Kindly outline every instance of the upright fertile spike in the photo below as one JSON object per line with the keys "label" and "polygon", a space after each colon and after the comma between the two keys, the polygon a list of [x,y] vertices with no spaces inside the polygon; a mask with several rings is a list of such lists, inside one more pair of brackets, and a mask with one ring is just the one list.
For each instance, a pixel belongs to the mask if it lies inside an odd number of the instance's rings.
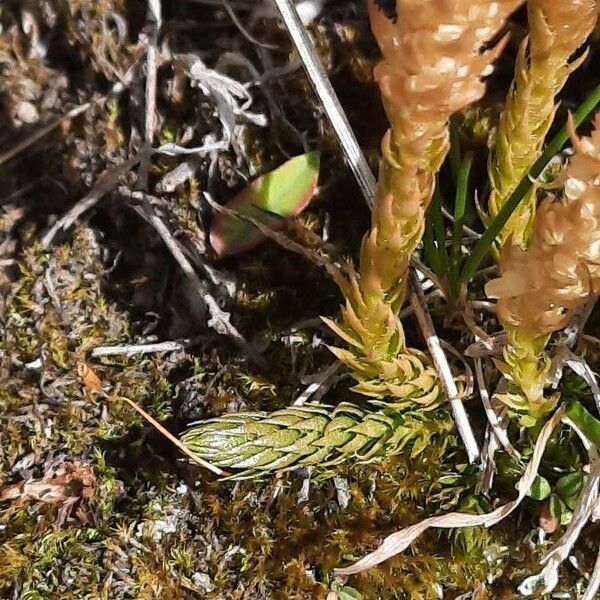
{"label": "upright fertile spike", "polygon": [[[372,29],[384,56],[374,71],[391,126],[382,143],[382,156],[371,230],[363,239],[358,272],[352,274],[349,281],[338,281],[346,299],[342,324],[334,328],[345,340],[352,340],[349,350],[335,350],[336,355],[349,366],[359,384],[355,389],[367,395],[380,397],[411,389],[411,397],[426,398],[429,404],[441,400],[440,384],[426,356],[405,347],[404,333],[398,317],[405,291],[406,272],[410,256],[422,237],[425,213],[433,192],[434,177],[445,157],[449,148],[448,120],[452,114],[480,98],[486,89],[481,79],[491,72],[491,64],[503,47],[502,41],[487,51],[482,49],[502,28],[508,16],[523,0],[490,1],[486,0],[397,0],[392,20],[389,3],[369,2]],[[420,395],[414,391],[422,382],[427,382]]]}
{"label": "upright fertile spike", "polygon": [[578,139],[573,131],[571,135],[575,153],[563,175],[564,186],[561,197],[557,199],[549,195],[541,204],[534,222],[530,247],[526,250],[509,242],[503,247],[500,257],[501,277],[488,283],[485,290],[489,297],[498,298],[498,316],[509,334],[510,343],[506,351],[504,372],[514,385],[505,400],[515,409],[529,412],[534,418],[552,409],[552,403],[542,396],[549,363],[543,352],[548,336],[566,326],[572,317],[573,311],[584,304],[591,293],[600,293],[600,112],[595,117],[595,129],[590,136]]}
{"label": "upright fertile spike", "polygon": [[[570,75],[580,64],[582,60],[571,60],[574,53],[585,41],[595,26],[600,10],[600,2],[596,0],[528,0],[529,36],[522,43],[518,54],[514,80],[496,133],[495,150],[489,165],[489,174],[492,190],[488,210],[490,219],[496,216],[520,181],[527,173],[540,153],[545,138],[552,123],[556,107],[555,99]],[[535,212],[535,188],[522,202],[505,226],[500,236],[500,246],[510,235],[514,244],[527,245]]]}

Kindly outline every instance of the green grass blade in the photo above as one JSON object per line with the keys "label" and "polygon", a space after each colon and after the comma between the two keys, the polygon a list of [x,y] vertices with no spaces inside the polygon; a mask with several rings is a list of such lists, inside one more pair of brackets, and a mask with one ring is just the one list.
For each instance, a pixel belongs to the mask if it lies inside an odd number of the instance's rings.
{"label": "green grass blade", "polygon": [[567,406],[566,414],[580,429],[583,433],[596,448],[600,450],[600,421],[584,408],[582,404],[575,400]]}
{"label": "green grass blade", "polygon": [[[490,224],[486,231],[477,243],[466,261],[461,274],[461,281],[466,284],[472,279],[479,266],[489,251],[496,238],[508,220],[532,186],[532,180],[537,179],[548,163],[562,148],[568,139],[568,132],[566,124],[561,129],[546,147],[544,151],[534,164],[528,173],[520,182],[500,211]],[[586,120],[600,102],[600,85],[593,90],[579,107],[573,116],[576,127]]]}
{"label": "green grass blade", "polygon": [[446,239],[442,209],[442,199],[439,187],[439,183],[436,179],[436,185],[431,205],[431,211],[432,221],[441,269],[440,273],[445,277],[449,277],[450,273],[450,260],[446,246]]}
{"label": "green grass blade", "polygon": [[452,263],[457,271],[460,257],[460,241],[462,234],[462,227],[464,220],[468,190],[468,186],[470,174],[473,162],[473,155],[470,151],[465,157],[461,164],[458,175],[454,212],[454,219],[452,240],[451,255]]}
{"label": "green grass blade", "polygon": [[428,264],[437,275],[442,275],[442,263],[437,249],[434,242],[433,227],[431,221],[431,206],[427,212],[426,223],[423,239],[423,249],[425,258]]}
{"label": "green grass blade", "polygon": [[457,184],[461,165],[461,148],[459,115],[456,114],[451,117],[449,125],[450,137],[450,142],[449,163],[454,183]]}

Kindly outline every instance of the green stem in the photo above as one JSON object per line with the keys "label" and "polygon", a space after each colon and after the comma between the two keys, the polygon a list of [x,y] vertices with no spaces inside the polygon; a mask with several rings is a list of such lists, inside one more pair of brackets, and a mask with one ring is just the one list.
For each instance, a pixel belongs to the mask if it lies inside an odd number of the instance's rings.
{"label": "green stem", "polygon": [[466,207],[466,203],[470,173],[473,162],[473,155],[470,151],[466,155],[460,167],[458,176],[454,212],[454,218],[451,255],[453,264],[457,269],[460,255],[460,242]]}
{"label": "green stem", "polygon": [[[532,186],[532,181],[538,178],[548,163],[563,147],[569,136],[567,127],[565,124],[547,146],[544,151],[518,185],[477,243],[465,263],[460,278],[463,283],[467,283],[472,279],[480,264],[487,254],[504,226]],[[579,126],[591,113],[600,102],[600,84],[589,94],[573,115],[575,127]]]}
{"label": "green stem", "polygon": [[439,190],[439,182],[436,181],[436,185],[431,205],[431,210],[432,222],[434,230],[438,253],[441,265],[441,273],[444,277],[448,277],[450,274],[450,261],[446,246],[446,240],[445,233],[442,210],[442,201],[441,194]]}
{"label": "green stem", "polygon": [[461,146],[459,121],[460,117],[455,114],[450,119],[449,125],[450,137],[450,144],[449,163],[454,183],[458,183],[459,174],[461,166]]}
{"label": "green stem", "polygon": [[456,181],[456,190],[453,226],[450,255],[450,267],[449,280],[450,293],[452,298],[457,298],[460,287],[460,280],[459,276],[460,266],[460,243],[465,213],[469,179],[471,169],[473,162],[473,154],[469,151],[461,163],[458,173],[458,177]]}
{"label": "green stem", "polygon": [[431,220],[431,208],[430,208],[427,215],[425,229],[423,237],[423,247],[426,260],[429,265],[437,275],[442,275],[442,263],[437,249],[434,242],[433,231]]}

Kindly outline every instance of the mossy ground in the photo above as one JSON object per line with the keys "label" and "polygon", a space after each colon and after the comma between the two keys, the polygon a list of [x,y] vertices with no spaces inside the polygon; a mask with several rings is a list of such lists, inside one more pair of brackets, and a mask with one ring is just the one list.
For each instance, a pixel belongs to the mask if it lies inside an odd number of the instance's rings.
{"label": "mossy ground", "polygon": [[[264,350],[268,368],[255,367],[236,346],[206,327],[206,318],[157,234],[135,214],[118,187],[48,250],[39,245],[42,232],[93,185],[103,168],[125,156],[139,122],[143,78],[141,68],[126,93],[91,107],[81,117],[63,124],[0,170],[1,245],[6,265],[1,277],[0,410],[0,507],[0,597],[27,599],[326,598],[334,568],[375,548],[385,534],[430,514],[456,509],[483,510],[485,502],[472,496],[476,473],[466,465],[454,432],[439,437],[417,457],[395,457],[367,465],[345,465],[334,473],[348,482],[349,501],[346,507],[332,478],[304,472],[259,481],[223,482],[181,460],[176,450],[126,405],[86,390],[76,372],[82,361],[90,365],[106,390],[128,396],[175,433],[188,421],[246,408],[269,410],[289,405],[307,375],[332,362],[324,343],[332,340],[317,319],[336,314],[341,297],[321,270],[271,244],[216,265],[222,275],[234,275],[236,290],[232,297],[215,288],[239,330]],[[74,105],[102,95],[144,56],[137,39],[144,20],[145,4],[132,0],[49,0],[39,3],[7,2],[0,7],[1,149]],[[324,227],[339,254],[353,255],[368,224],[368,214],[302,72],[297,70],[255,92],[257,111],[272,111],[268,129],[245,124],[245,150],[222,152],[215,161],[201,160],[195,176],[172,193],[157,194],[172,231],[191,249],[203,247],[205,217],[200,192],[208,188],[216,198],[227,199],[251,177],[302,151],[303,141],[322,152],[321,188],[302,222],[322,235]],[[541,549],[523,540],[534,529],[539,508],[533,501],[510,520],[492,530],[428,533],[407,552],[347,582],[367,598],[451,598],[475,589],[477,598],[513,598],[516,583],[536,568]],[[370,74],[376,52],[360,4],[333,2],[312,28],[321,54],[372,166],[376,167],[378,143],[386,124]],[[173,52],[198,53],[211,68],[228,52],[269,70],[264,50],[243,38],[222,9],[183,2],[165,6],[165,41]],[[160,141],[181,140],[191,126],[193,140],[221,127],[205,95],[180,81],[176,65],[159,68]],[[199,343],[177,353],[91,358],[94,347],[199,334]],[[276,66],[285,66],[294,55],[280,26],[267,16],[264,42],[277,43]],[[182,159],[159,156],[149,174],[153,185]],[[344,379],[322,399],[331,403],[354,398]],[[577,552],[580,567],[589,569],[593,554],[583,541]],[[562,585],[568,591],[582,576],[568,565]],[[248,79],[243,66],[231,60],[228,75]],[[6,491],[23,481],[31,485],[14,498]],[[508,474],[500,491],[510,498],[514,481]],[[510,64],[501,66],[496,87],[503,87]],[[584,540],[597,540],[598,529],[592,527]],[[312,477],[307,495],[300,492],[308,475]],[[473,144],[484,141],[474,126]],[[71,469],[68,476],[56,472],[61,466]],[[38,46],[33,33],[28,22],[37,26]],[[419,344],[415,327],[407,334]]]}

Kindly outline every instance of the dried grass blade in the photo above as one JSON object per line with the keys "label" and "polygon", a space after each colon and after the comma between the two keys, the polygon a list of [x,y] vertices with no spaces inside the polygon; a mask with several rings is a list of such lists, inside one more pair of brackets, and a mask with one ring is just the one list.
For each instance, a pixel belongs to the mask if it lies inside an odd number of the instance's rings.
{"label": "dried grass blade", "polygon": [[291,0],[274,0],[304,66],[307,75],[335,132],[347,160],[369,207],[373,207],[374,201],[375,179],[368,165],[344,111],[334,90],[317,55],[310,37],[300,19],[296,9]]}
{"label": "dried grass blade", "polygon": [[518,495],[516,499],[487,514],[479,515],[456,512],[428,518],[418,523],[387,536],[379,548],[350,566],[334,570],[337,576],[345,576],[359,573],[377,565],[402,552],[426,530],[433,527],[442,528],[450,528],[484,526],[489,527],[499,522],[515,510],[525,497],[537,474],[548,439],[560,421],[563,415],[563,409],[561,406],[541,430],[535,445],[532,457],[517,485]]}

